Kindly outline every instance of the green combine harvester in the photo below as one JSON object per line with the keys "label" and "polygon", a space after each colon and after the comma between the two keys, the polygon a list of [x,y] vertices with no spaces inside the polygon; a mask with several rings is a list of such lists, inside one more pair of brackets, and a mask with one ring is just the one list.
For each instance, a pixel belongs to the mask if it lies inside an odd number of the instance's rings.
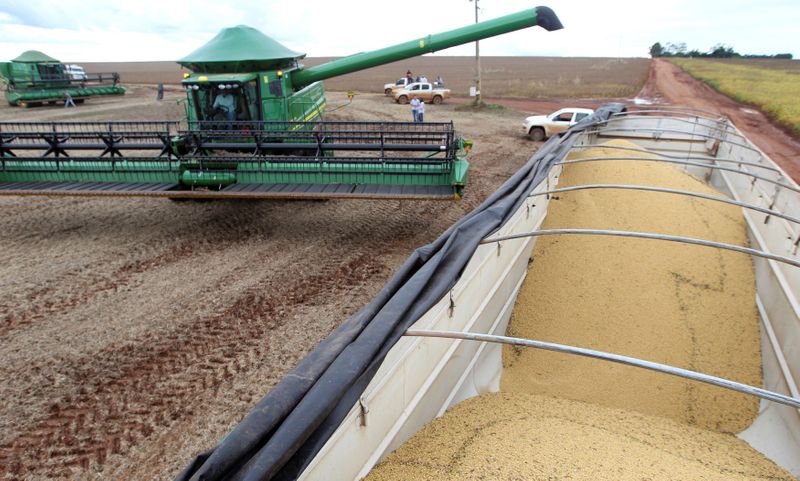
{"label": "green combine harvester", "polygon": [[38,51],[31,50],[8,62],[0,62],[0,79],[5,87],[5,98],[11,106],[37,106],[46,103],[53,104],[65,101],[68,93],[76,103],[81,103],[87,98],[100,95],[120,95],[125,93],[125,88],[118,84],[120,76],[116,73],[82,74],[72,75],[61,62]]}
{"label": "green combine harvester", "polygon": [[225,29],[201,48],[178,61],[192,72],[181,81],[187,93],[185,125],[174,122],[62,122],[0,123],[0,195],[159,196],[173,198],[275,198],[308,199],[354,198],[387,199],[461,199],[467,181],[468,163],[465,156],[472,145],[456,134],[452,123],[371,122],[333,122],[322,120],[326,104],[322,80],[537,25],[552,31],[563,27],[549,7],[537,8],[366,53],[360,53],[306,69],[299,62],[306,55],[292,51],[254,29],[243,26]]}

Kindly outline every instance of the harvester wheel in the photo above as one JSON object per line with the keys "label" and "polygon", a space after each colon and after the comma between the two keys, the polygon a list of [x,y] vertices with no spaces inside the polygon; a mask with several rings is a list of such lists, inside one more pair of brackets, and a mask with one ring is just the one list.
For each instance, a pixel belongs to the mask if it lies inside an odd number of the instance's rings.
{"label": "harvester wheel", "polygon": [[407,104],[409,101],[407,96],[405,95],[401,95],[397,100],[398,103],[403,104]]}
{"label": "harvester wheel", "polygon": [[432,102],[432,103],[437,105],[442,103],[443,99],[442,96],[437,95],[433,97]]}
{"label": "harvester wheel", "polygon": [[544,130],[540,127],[535,127],[531,128],[528,135],[531,140],[536,141],[543,141],[545,138],[545,134]]}

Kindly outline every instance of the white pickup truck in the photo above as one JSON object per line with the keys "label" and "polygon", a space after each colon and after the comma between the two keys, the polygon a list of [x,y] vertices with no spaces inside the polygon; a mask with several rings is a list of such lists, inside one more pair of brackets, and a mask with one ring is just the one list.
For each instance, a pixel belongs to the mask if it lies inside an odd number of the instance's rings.
{"label": "white pickup truck", "polygon": [[426,102],[430,102],[434,104],[440,104],[446,99],[450,97],[451,93],[450,89],[436,87],[432,84],[427,82],[418,82],[409,84],[405,87],[394,92],[394,97],[395,101],[401,104],[406,104],[415,98],[419,98]]}
{"label": "white pickup truck", "polygon": [[584,118],[595,112],[591,109],[579,108],[564,108],[548,115],[532,116],[525,119],[523,126],[524,132],[531,140],[538,141],[542,141],[557,133],[564,131]]}
{"label": "white pickup truck", "polygon": [[399,79],[394,83],[388,83],[384,85],[384,91],[386,95],[391,96],[396,91],[405,87],[409,84],[413,82],[413,80],[407,77],[403,77]]}

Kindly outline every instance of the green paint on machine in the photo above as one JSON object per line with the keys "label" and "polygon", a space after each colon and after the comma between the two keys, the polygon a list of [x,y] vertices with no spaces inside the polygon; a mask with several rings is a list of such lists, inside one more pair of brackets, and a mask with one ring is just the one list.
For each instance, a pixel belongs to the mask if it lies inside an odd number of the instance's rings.
{"label": "green paint on machine", "polygon": [[224,29],[209,42],[177,62],[190,71],[181,82],[186,92],[186,128],[166,122],[0,124],[0,194],[91,195],[157,195],[171,197],[407,198],[458,199],[463,195],[470,168],[466,156],[472,145],[456,134],[452,123],[362,122],[327,122],[323,120],[326,103],[322,80],[536,25],[553,31],[562,27],[552,10],[540,7],[370,52],[359,53],[306,69],[300,62],[306,54],[293,51],[247,25]]}

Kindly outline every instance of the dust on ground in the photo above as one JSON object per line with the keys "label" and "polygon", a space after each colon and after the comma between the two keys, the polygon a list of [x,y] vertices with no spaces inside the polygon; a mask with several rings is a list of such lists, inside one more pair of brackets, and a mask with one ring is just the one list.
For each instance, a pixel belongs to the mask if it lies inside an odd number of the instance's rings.
{"label": "dust on ground", "polygon": [[[470,182],[462,202],[402,201],[251,201],[171,202],[167,199],[0,197],[4,227],[0,235],[0,400],[0,479],[171,479],[198,453],[215,445],[279,379],[336,326],[370,300],[414,249],[431,241],[487,197],[527,161],[539,145],[523,137],[519,111],[460,111],[455,102],[427,106],[426,121],[454,121],[457,130],[476,143],[471,156]],[[164,101],[157,102],[155,86],[133,85],[123,97],[92,98],[76,108],[51,107],[25,108],[0,107],[0,121],[127,120],[179,120],[183,115],[182,90],[168,87]],[[399,105],[380,94],[362,95],[328,117],[333,120],[411,121],[410,106]],[[332,108],[348,103],[344,93],[327,93]]]}

